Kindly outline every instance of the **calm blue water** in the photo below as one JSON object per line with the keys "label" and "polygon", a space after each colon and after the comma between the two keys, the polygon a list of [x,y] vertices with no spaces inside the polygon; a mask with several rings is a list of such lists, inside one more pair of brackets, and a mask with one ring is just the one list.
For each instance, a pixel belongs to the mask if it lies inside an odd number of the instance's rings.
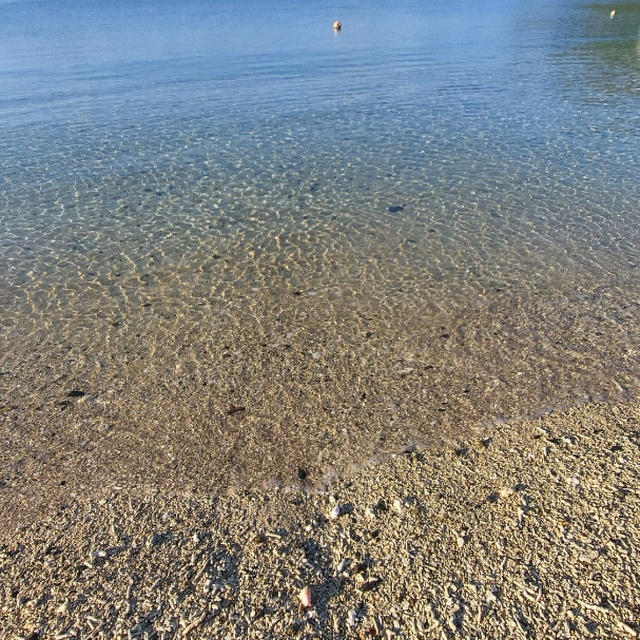
{"label": "calm blue water", "polygon": [[[98,455],[111,451],[114,479],[143,463],[183,478],[196,456],[218,482],[245,482],[250,467],[260,480],[289,477],[281,469],[304,463],[322,474],[415,440],[424,441],[494,419],[519,416],[595,398],[624,399],[637,393],[638,269],[640,262],[640,3],[525,2],[364,2],[251,1],[19,2],[0,2],[0,363],[6,433],[23,429],[25,441],[41,438],[57,470],[79,438],[57,443],[31,425],[65,420],[68,430],[89,429]],[[90,401],[76,404],[62,401],[69,387],[86,387]],[[336,18],[345,25],[338,34],[330,27]],[[150,452],[128,459],[135,446]],[[212,445],[202,460],[202,441]]]}

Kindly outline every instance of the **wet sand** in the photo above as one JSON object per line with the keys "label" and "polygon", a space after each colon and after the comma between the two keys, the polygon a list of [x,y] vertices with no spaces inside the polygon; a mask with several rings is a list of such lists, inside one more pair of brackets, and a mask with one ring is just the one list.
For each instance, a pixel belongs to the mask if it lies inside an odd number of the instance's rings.
{"label": "wet sand", "polygon": [[286,290],[235,298],[226,316],[209,309],[201,321],[168,314],[165,308],[151,303],[119,321],[94,317],[86,330],[79,319],[48,324],[41,330],[8,332],[0,359],[0,465],[3,494],[0,517],[10,523],[72,496],[90,496],[100,488],[173,490],[176,486],[195,497],[213,495],[232,489],[300,486],[299,469],[306,470],[305,486],[321,490],[330,481],[413,444],[431,448],[476,428],[595,400],[624,402],[638,396],[639,384],[636,345],[640,343],[637,299],[613,289],[596,289],[570,298],[556,294],[534,299],[509,297],[482,307],[425,316],[411,307],[411,297],[400,293],[395,307],[361,299],[352,308],[345,299],[330,304],[331,290]]}
{"label": "wet sand", "polygon": [[[320,492],[301,489],[235,492],[215,498],[198,496],[177,486],[159,491],[94,488],[92,495],[69,496],[62,505],[15,528],[5,521],[0,536],[0,620],[5,638],[453,638],[633,638],[640,633],[639,539],[640,404],[613,405],[592,404],[528,421],[500,425],[439,447],[400,454],[380,465],[368,467]],[[306,585],[311,588],[312,606],[304,610],[297,596]]]}

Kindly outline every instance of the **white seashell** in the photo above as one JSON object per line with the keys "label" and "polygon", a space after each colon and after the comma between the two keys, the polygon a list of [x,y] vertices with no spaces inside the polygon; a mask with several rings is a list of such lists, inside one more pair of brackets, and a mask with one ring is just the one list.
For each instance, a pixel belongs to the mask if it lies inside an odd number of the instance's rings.
{"label": "white seashell", "polygon": [[310,608],[312,605],[312,594],[311,589],[307,586],[305,586],[298,595],[298,598],[304,608]]}
{"label": "white seashell", "polygon": [[339,518],[341,514],[341,510],[339,505],[337,503],[332,509],[329,514],[329,518],[333,520],[335,520]]}

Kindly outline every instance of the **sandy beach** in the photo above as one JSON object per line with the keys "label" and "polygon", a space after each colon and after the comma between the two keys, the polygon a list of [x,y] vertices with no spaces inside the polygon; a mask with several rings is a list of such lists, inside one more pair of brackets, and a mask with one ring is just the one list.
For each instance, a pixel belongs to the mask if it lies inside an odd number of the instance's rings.
{"label": "sandy beach", "polygon": [[640,637],[640,192],[639,59],[640,1],[606,6],[599,2],[396,2],[320,3],[309,0],[159,0],[136,2],[0,0],[0,640],[399,639],[442,640],[623,639]]}
{"label": "sandy beach", "polygon": [[[636,484],[640,470],[640,404],[617,405],[591,404],[527,421],[499,425],[447,445],[402,453],[382,464],[363,469],[323,491],[287,490],[235,493],[209,498],[181,492],[96,491],[93,496],[72,497],[16,528],[5,520],[0,537],[0,623],[3,638],[319,638],[628,638],[640,635],[639,503]],[[304,608],[298,596],[308,586],[312,605]]]}

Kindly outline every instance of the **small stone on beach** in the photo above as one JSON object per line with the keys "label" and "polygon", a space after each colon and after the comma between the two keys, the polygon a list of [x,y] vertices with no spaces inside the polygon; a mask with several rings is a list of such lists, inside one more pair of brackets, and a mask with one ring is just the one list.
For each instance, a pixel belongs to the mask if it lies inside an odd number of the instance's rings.
{"label": "small stone on beach", "polygon": [[312,593],[310,587],[306,586],[298,593],[298,598],[304,608],[310,608],[312,605]]}

